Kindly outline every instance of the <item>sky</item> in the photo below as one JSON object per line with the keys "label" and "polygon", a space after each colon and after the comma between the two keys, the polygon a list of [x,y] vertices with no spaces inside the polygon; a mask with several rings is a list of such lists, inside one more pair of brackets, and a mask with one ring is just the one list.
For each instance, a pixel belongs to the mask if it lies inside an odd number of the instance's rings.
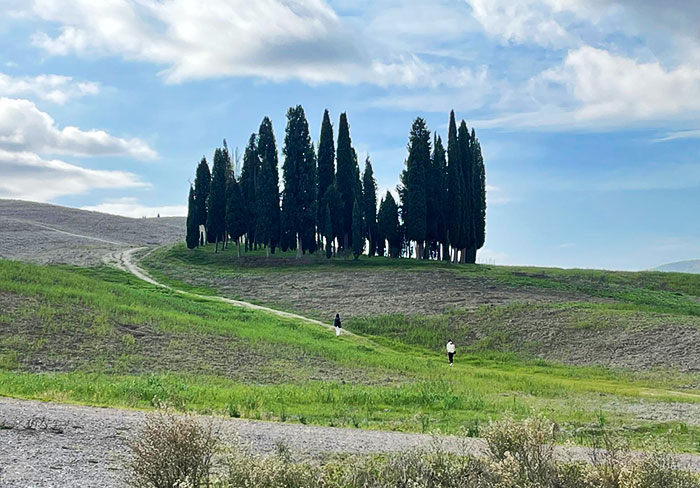
{"label": "sky", "polygon": [[302,104],[316,142],[324,109],[329,109],[335,127],[340,113],[347,111],[353,144],[361,160],[370,157],[381,194],[395,190],[404,163],[410,122],[419,115],[445,139],[450,109],[478,133],[487,171],[487,242],[477,261],[499,264],[642,270],[673,261],[700,258],[700,2],[643,0],[286,0],[0,0],[0,198],[33,200],[130,216],[184,215],[189,185],[200,157],[210,160],[223,139],[240,154],[265,115],[271,117],[281,151],[288,106]]}

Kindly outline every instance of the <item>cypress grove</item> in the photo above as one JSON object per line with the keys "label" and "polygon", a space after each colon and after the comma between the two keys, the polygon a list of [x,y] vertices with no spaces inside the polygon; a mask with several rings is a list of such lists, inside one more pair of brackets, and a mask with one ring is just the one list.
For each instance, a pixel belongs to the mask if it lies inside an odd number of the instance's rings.
{"label": "cypress grove", "polygon": [[486,204],[486,177],[481,145],[473,128],[470,133],[464,120],[457,126],[454,110],[450,112],[446,149],[440,135],[429,131],[425,119],[418,117],[413,122],[409,134],[408,153],[397,190],[400,198],[400,206],[388,190],[377,206],[377,186],[371,161],[366,157],[364,171],[360,174],[356,151],[353,147],[346,112],[340,115],[336,146],[328,110],[324,110],[317,153],[311,140],[308,123],[302,105],[288,109],[283,151],[284,161],[282,167],[283,189],[280,193],[278,152],[271,119],[264,117],[257,133],[250,134],[244,154],[240,178],[234,174],[227,145],[215,150],[212,172],[203,156],[197,166],[195,180],[188,193],[187,246],[192,249],[205,243],[199,225],[205,225],[207,240],[216,244],[215,252],[219,252],[219,243],[235,242],[239,254],[264,246],[269,257],[279,245],[283,251],[296,250],[298,256],[322,248],[328,258],[341,251],[346,255],[351,253],[357,258],[366,251],[369,256],[414,256],[418,259],[436,259],[475,264],[477,251],[485,244]]}

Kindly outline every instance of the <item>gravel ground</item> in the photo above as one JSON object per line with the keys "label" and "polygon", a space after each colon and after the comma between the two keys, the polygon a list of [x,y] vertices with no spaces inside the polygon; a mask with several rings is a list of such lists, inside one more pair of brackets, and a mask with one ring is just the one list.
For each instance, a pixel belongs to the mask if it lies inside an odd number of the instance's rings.
{"label": "gravel ground", "polygon": [[[55,404],[5,398],[0,397],[0,486],[8,488],[23,487],[125,487],[123,463],[127,455],[127,442],[143,422],[146,414],[140,411]],[[478,439],[361,430],[254,421],[224,418],[198,417],[204,421],[211,421],[224,443],[242,446],[256,454],[273,452],[279,442],[287,445],[297,457],[322,457],[329,454],[342,453],[365,454],[383,452],[396,452],[414,448],[430,448],[437,446],[452,452],[482,455],[487,451],[484,442]],[[561,460],[588,460],[590,454],[586,448],[560,447],[557,454]],[[678,455],[677,459],[683,467],[696,472],[700,471],[700,455]]]}
{"label": "gravel ground", "polygon": [[0,200],[0,226],[3,230],[0,234],[0,258],[28,261],[44,264],[71,264],[83,266],[99,265],[105,255],[115,251],[145,245],[157,245],[175,242],[184,239],[184,232],[181,228],[179,220],[174,218],[162,219],[135,219],[46,204],[14,200]]}

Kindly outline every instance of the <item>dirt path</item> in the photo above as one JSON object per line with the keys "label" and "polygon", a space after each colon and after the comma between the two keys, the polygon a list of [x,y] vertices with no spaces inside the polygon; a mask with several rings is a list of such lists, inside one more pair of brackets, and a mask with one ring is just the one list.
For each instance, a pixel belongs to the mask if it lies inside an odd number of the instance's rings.
{"label": "dirt path", "polygon": [[[90,407],[0,398],[0,487],[84,487],[88,486],[125,487],[123,462],[128,452],[127,444],[144,420],[146,413],[142,411]],[[297,457],[322,457],[332,453],[347,453],[362,454],[404,451],[408,449],[440,447],[445,450],[462,454],[485,455],[486,444],[479,439],[329,427],[325,427],[200,416],[202,421],[212,421],[223,443],[242,446],[256,454],[273,452],[279,443],[287,445]],[[557,454],[561,460],[588,461],[591,454],[586,448],[560,447]],[[676,458],[683,468],[700,473],[700,455],[677,455]]]}
{"label": "dirt path", "polygon": [[[113,253],[106,257],[105,262],[125,271],[129,272],[140,279],[156,286],[168,289],[181,295],[205,300],[223,302],[238,307],[261,311],[283,317],[307,322],[312,324],[321,326],[330,330],[334,329],[332,325],[321,321],[305,317],[301,315],[274,309],[260,305],[219,296],[211,296],[201,295],[173,288],[157,281],[144,270],[138,266],[134,257],[136,253],[148,249],[145,247],[139,247],[130,249],[126,251]],[[342,335],[346,335],[355,336],[355,334],[343,329]]]}

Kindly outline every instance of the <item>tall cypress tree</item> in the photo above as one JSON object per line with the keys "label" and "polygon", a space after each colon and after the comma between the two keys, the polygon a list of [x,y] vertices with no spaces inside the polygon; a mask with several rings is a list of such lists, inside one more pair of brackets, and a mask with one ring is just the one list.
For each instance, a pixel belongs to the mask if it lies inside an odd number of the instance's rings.
{"label": "tall cypress tree", "polygon": [[466,263],[475,242],[474,221],[474,179],[471,136],[463,119],[458,130],[458,140],[460,152],[460,164],[462,171],[463,182],[462,216],[462,229],[460,235],[461,238],[458,247],[462,250],[461,255],[461,262]]}
{"label": "tall cypress tree", "polygon": [[[196,210],[196,221],[197,225],[207,225],[207,200],[209,195],[211,183],[211,173],[205,157],[203,157],[197,167],[196,172],[194,186]],[[205,242],[204,236],[201,236],[200,242],[203,246]]]}
{"label": "tall cypress tree", "polygon": [[190,186],[188,201],[188,212],[186,222],[186,244],[189,249],[193,249],[197,247],[199,243],[199,225],[197,222],[198,217],[195,197],[194,188]]}
{"label": "tall cypress tree", "polygon": [[377,199],[376,195],[377,185],[373,175],[373,169],[368,155],[365,162],[365,167],[363,175],[363,194],[362,203],[364,218],[366,229],[366,236],[369,241],[369,246],[368,253],[370,257],[375,255],[378,241],[377,236]]}
{"label": "tall cypress tree", "polygon": [[435,218],[436,224],[436,242],[443,259],[449,260],[447,234],[449,209],[447,205],[448,198],[447,191],[447,168],[446,153],[440,135],[435,135],[432,163],[433,169],[433,191],[435,195],[435,202],[434,217],[431,214],[429,209],[428,219]]}
{"label": "tall cypress tree", "polygon": [[448,134],[447,162],[448,166],[447,171],[448,175],[447,188],[448,192],[447,196],[448,220],[448,237],[449,245],[452,246],[453,260],[456,260],[456,252],[461,241],[462,216],[463,206],[463,181],[460,158],[460,151],[454,111],[450,111]]}
{"label": "tall cypress tree", "polygon": [[380,205],[378,216],[378,229],[381,239],[386,239],[388,246],[390,257],[398,257],[400,252],[401,244],[401,236],[399,228],[398,205],[391,194],[388,190]]}
{"label": "tall cypress tree", "polygon": [[244,153],[243,162],[240,181],[241,191],[245,204],[246,243],[246,250],[252,250],[254,244],[257,244],[256,235],[256,209],[257,205],[256,196],[256,186],[260,168],[260,160],[257,148],[257,135],[254,133],[250,136],[249,141]]}
{"label": "tall cypress tree", "polygon": [[315,250],[315,225],[317,216],[316,173],[316,166],[315,154],[311,141],[308,124],[302,105],[288,109],[287,116],[287,124],[283,152],[285,159],[283,167],[284,190],[283,195],[282,212],[289,238],[298,246],[297,257],[303,252]]}
{"label": "tall cypress tree", "polygon": [[403,186],[402,197],[402,214],[405,227],[406,227],[406,240],[416,242],[416,259],[423,259],[423,246],[426,239],[427,219],[426,184],[426,172],[430,163],[430,133],[423,118],[418,117],[414,122],[410,131],[408,149],[409,153],[406,162],[406,167],[401,176]]}
{"label": "tall cypress tree", "polygon": [[476,261],[476,251],[482,248],[485,242],[486,208],[486,195],[485,168],[480,143],[476,137],[474,129],[472,129],[472,134],[474,166],[474,182],[475,208],[474,215],[475,219],[474,228],[475,232],[474,253],[471,263]]}
{"label": "tall cypress tree", "polygon": [[218,252],[218,243],[222,241],[225,233],[226,193],[227,173],[227,167],[226,154],[220,147],[215,150],[212,172],[211,188],[207,202],[208,211],[207,214],[207,231],[210,242],[214,242],[216,246],[215,252]]}
{"label": "tall cypress tree", "polygon": [[355,200],[361,198],[357,190],[361,189],[361,184],[359,180],[359,169],[356,154],[351,142],[347,117],[346,113],[342,113],[340,117],[338,133],[337,152],[337,161],[336,184],[341,196],[343,203],[343,227],[341,246],[345,249],[351,245],[352,231],[352,209]]}
{"label": "tall cypress tree", "polygon": [[317,192],[319,215],[318,222],[320,226],[325,218],[322,200],[328,187],[333,184],[335,177],[335,144],[333,134],[333,128],[330,119],[328,110],[324,110],[323,120],[322,120],[317,159],[318,167],[317,175],[318,179],[318,188]]}
{"label": "tall cypress tree", "polygon": [[363,224],[362,211],[357,200],[355,200],[353,204],[352,227],[352,232],[353,236],[352,243],[352,247],[354,258],[357,259],[363,253],[365,245],[365,240],[363,234]]}
{"label": "tall cypress tree", "polygon": [[246,233],[246,211],[244,201],[239,182],[233,176],[228,183],[227,194],[226,213],[225,217],[227,234],[235,241],[237,247],[237,251],[239,258],[241,255],[241,251],[240,238]]}
{"label": "tall cypress tree", "polygon": [[256,185],[256,206],[257,210],[256,221],[256,233],[260,242],[267,246],[267,253],[274,253],[279,242],[280,228],[279,178],[277,149],[272,124],[268,117],[264,117],[259,129],[258,148],[258,155],[260,159],[260,170]]}

